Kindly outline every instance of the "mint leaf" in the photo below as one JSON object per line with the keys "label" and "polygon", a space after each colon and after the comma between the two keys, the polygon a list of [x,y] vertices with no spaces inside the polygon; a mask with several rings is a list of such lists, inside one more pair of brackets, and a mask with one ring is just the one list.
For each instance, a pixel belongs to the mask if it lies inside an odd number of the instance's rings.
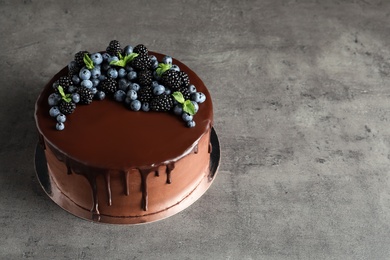
{"label": "mint leaf", "polygon": [[120,60],[114,61],[116,60],[112,61],[111,60],[110,65],[111,65],[123,67],[127,66],[126,65],[124,61],[125,60]]}
{"label": "mint leaf", "polygon": [[139,55],[138,53],[132,53],[130,54],[125,56],[123,59],[124,60],[126,65]]}
{"label": "mint leaf", "polygon": [[87,53],[85,53],[83,57],[83,60],[85,64],[88,69],[93,69],[94,67],[93,61],[91,59]]}
{"label": "mint leaf", "polygon": [[172,66],[171,64],[159,63],[157,70],[156,68],[156,73],[161,77],[163,73],[171,68]]}
{"label": "mint leaf", "polygon": [[111,61],[110,64],[111,65],[122,67],[124,67],[129,63],[136,57],[140,54],[134,53],[132,53],[128,55],[127,54],[124,58],[119,52],[119,60],[117,61]]}
{"label": "mint leaf", "polygon": [[61,96],[61,99],[68,103],[72,100],[71,98],[71,94],[65,94],[63,87],[59,85],[58,88],[57,86],[59,92]]}
{"label": "mint leaf", "polygon": [[190,100],[186,100],[183,104],[183,111],[187,112],[188,114],[193,115],[195,114],[195,108],[193,104]]}
{"label": "mint leaf", "polygon": [[176,101],[182,104],[185,102],[184,96],[183,96],[181,92],[175,91],[177,92],[172,93],[172,95]]}

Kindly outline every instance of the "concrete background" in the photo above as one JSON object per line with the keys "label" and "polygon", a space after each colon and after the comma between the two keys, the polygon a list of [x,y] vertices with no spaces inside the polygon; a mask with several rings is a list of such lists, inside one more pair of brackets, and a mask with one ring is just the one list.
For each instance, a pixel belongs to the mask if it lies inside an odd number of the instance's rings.
{"label": "concrete background", "polygon": [[[344,0],[315,1],[303,0],[222,1],[41,1],[30,0],[9,1],[1,0],[0,5],[0,101],[0,259],[306,259],[390,259],[390,33],[390,0]],[[33,161],[37,137],[33,115],[35,101],[44,84],[80,50],[98,51],[104,49],[111,39],[118,39],[123,45],[143,43],[152,50],[168,54],[182,61],[200,75],[212,94],[215,108],[215,125],[222,147],[222,162],[215,182],[203,197],[184,211],[163,221],[139,226],[119,226],[95,224],[77,218],[63,211],[46,196],[36,179]]]}

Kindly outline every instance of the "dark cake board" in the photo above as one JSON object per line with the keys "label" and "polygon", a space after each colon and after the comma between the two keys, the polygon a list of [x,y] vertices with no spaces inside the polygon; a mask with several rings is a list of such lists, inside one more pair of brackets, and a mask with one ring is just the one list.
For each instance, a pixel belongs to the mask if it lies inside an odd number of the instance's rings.
{"label": "dark cake board", "polygon": [[212,150],[210,154],[210,163],[209,172],[192,192],[180,202],[162,211],[135,217],[116,217],[100,215],[99,218],[93,217],[92,211],[88,211],[80,207],[61,192],[51,178],[48,171],[46,158],[43,148],[37,143],[35,154],[35,169],[40,184],[47,195],[58,205],[65,210],[74,215],[83,219],[101,223],[120,224],[139,224],[152,222],[166,218],[175,214],[183,210],[188,207],[203,195],[211,185],[217,173],[220,163],[220,146],[217,134],[214,128],[212,128],[210,141],[212,146]]}

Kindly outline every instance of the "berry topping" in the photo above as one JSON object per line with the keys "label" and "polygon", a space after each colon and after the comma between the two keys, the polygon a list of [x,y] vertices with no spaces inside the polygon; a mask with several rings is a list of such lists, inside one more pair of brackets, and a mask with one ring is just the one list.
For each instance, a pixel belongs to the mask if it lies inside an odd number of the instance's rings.
{"label": "berry topping", "polygon": [[151,100],[150,105],[151,110],[156,111],[170,111],[173,107],[173,99],[170,95],[162,94],[156,97]]}
{"label": "berry topping", "polygon": [[75,54],[74,60],[69,63],[67,76],[61,76],[53,84],[54,91],[48,97],[48,103],[50,107],[49,113],[56,121],[56,130],[64,130],[68,115],[74,112],[77,104],[89,104],[95,100],[102,100],[108,97],[113,100],[122,103],[129,109],[133,111],[143,111],[172,112],[183,120],[185,125],[190,128],[195,127],[194,116],[200,108],[200,104],[206,100],[204,93],[197,91],[196,87],[191,84],[189,76],[185,71],[181,71],[171,56],[165,56],[159,61],[155,55],[149,55],[148,50],[142,43],[134,47],[127,45],[123,50],[118,40],[111,40],[104,53],[95,52],[91,54],[87,51],[80,51]]}

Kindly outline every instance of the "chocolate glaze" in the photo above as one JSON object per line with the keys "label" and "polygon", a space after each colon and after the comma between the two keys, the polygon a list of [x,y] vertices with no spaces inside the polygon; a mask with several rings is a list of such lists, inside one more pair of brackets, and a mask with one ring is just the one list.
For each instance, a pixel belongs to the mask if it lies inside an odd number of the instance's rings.
{"label": "chocolate glaze", "polygon": [[[140,173],[140,190],[142,194],[140,206],[144,211],[148,211],[148,180],[151,172],[155,172],[155,177],[159,177],[159,167],[165,167],[166,177],[166,184],[172,184],[171,174],[175,167],[175,163],[190,154],[198,155],[198,142],[204,135],[209,133],[212,126],[213,118],[211,97],[203,83],[193,71],[179,61],[173,60],[177,65],[188,74],[192,83],[202,92],[206,95],[206,101],[200,105],[200,109],[194,117],[197,126],[193,128],[187,128],[181,118],[170,113],[154,112],[136,112],[127,110],[124,106],[108,98],[102,101],[95,101],[88,105],[78,105],[74,113],[68,116],[65,125],[65,130],[59,132],[55,128],[55,120],[49,116],[48,96],[53,92],[52,83],[60,77],[67,74],[67,68],[62,69],[46,86],[36,102],[35,117],[41,144],[44,149],[48,147],[57,159],[66,165],[66,172],[69,176],[73,173],[83,176],[87,180],[91,189],[92,200],[91,211],[93,220],[100,221],[100,215],[98,194],[103,192],[97,186],[98,178],[103,178],[105,182],[107,205],[114,204],[111,185],[111,174],[119,172],[122,176],[124,190],[123,195],[130,196],[132,192],[130,186],[130,177],[135,168]],[[160,60],[164,55],[152,52]],[[209,145],[208,152],[212,150]]]}

